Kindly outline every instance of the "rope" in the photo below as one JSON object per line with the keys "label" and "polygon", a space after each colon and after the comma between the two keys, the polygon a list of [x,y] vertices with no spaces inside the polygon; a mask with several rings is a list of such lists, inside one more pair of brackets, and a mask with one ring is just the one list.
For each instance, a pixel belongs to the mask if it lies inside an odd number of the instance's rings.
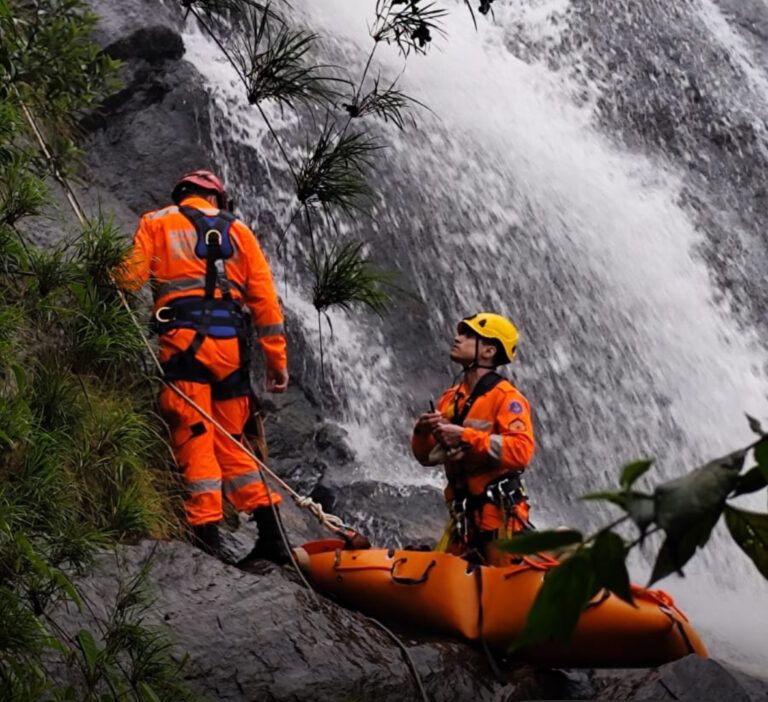
{"label": "rope", "polygon": [[[272,497],[271,491],[267,488],[267,497],[269,502],[269,506],[274,516],[283,543],[289,556],[291,563],[303,584],[311,594],[314,604],[319,608],[320,602],[317,593],[307,579],[299,565],[292,548],[288,537],[276,506]],[[265,476],[260,466],[258,468],[263,482],[266,484]],[[244,436],[244,442],[248,441]],[[248,446],[253,451],[252,447]]]}
{"label": "rope", "polygon": [[[310,498],[299,494],[277,475],[251,450],[229,432],[216,420],[172,382],[166,379],[165,373],[155,352],[151,345],[142,325],[131,308],[125,294],[116,283],[111,273],[110,280],[115,286],[119,299],[139,333],[141,339],[158,371],[160,382],[180,397],[256,463],[260,471],[265,474],[288,494],[300,508],[308,509],[326,529],[338,535],[350,528],[339,517],[325,513],[320,505]],[[82,226],[88,226],[88,220],[73,190],[64,176],[56,166],[55,161],[33,116],[14,85],[14,89],[25,118],[47,160],[51,165],[54,178],[60,183],[65,192],[69,204]]]}
{"label": "rope", "polygon": [[423,702],[430,702],[429,698],[427,694],[420,675],[410,654],[402,640],[392,631],[382,623],[373,617],[362,615],[367,620],[375,625],[387,634],[395,643],[399,647],[405,661],[408,666],[417,688],[419,695]]}

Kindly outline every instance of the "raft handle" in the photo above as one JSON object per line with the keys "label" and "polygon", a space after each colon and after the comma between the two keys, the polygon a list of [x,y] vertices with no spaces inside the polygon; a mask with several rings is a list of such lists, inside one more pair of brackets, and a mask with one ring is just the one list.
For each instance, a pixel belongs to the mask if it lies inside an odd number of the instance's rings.
{"label": "raft handle", "polygon": [[396,568],[401,564],[407,562],[407,557],[401,557],[394,562],[391,568],[390,573],[393,581],[398,584],[405,585],[419,585],[425,583],[428,579],[430,570],[438,563],[435,559],[431,561],[420,578],[412,578],[397,576],[395,573]]}

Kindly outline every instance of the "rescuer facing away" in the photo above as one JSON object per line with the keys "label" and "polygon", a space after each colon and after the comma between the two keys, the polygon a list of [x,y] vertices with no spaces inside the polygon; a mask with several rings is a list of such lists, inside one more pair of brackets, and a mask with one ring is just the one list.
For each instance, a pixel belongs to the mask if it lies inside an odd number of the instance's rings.
{"label": "rescuer facing away", "polygon": [[[200,170],[181,176],[171,194],[174,205],[142,215],[131,252],[116,277],[122,288],[135,292],[150,280],[154,296],[154,326],[159,336],[160,359],[166,378],[239,440],[249,415],[249,358],[253,326],[266,359],[266,391],[279,394],[287,390],[288,378],[283,318],[269,265],[252,231],[228,211],[231,207],[221,180],[210,171]],[[254,548],[241,564],[261,557],[284,563],[288,559],[268,493],[255,462],[173,390],[164,387],[160,397],[161,410],[171,429],[173,450],[186,486],[185,512],[198,547],[221,558],[222,550],[218,524],[223,518],[222,494],[238,511],[251,512],[260,532]],[[280,503],[280,495],[271,493],[272,503]]]}

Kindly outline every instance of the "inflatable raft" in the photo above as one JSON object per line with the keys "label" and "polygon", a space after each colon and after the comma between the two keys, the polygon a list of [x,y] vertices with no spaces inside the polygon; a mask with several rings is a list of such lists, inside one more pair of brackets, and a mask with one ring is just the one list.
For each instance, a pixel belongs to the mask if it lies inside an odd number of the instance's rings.
{"label": "inflatable raft", "polygon": [[[548,556],[525,557],[517,564],[503,567],[471,566],[463,559],[446,553],[399,550],[343,550],[343,542],[336,540],[309,542],[295,550],[299,563],[319,591],[331,596],[344,605],[378,618],[384,623],[401,624],[424,633],[440,633],[463,638],[471,642],[482,642],[499,652],[506,652],[522,630],[527,615],[547,570],[558,565],[556,560]],[[576,630],[569,643],[552,643],[522,650],[516,656],[531,663],[567,667],[647,667],[659,665],[693,653],[706,656],[706,649],[685,616],[665,592],[633,586],[634,607],[606,591],[593,599],[581,615]]]}

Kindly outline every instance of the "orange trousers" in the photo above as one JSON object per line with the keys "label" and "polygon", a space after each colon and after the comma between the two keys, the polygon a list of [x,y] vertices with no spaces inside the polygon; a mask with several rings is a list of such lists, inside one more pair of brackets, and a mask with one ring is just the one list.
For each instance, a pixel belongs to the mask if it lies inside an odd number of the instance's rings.
{"label": "orange trousers", "polygon": [[[171,430],[172,448],[183,477],[187,494],[184,504],[188,523],[194,526],[223,520],[223,496],[239,511],[249,511],[270,505],[269,492],[262,480],[256,462],[203,416],[183,398],[169,388],[164,388],[160,396],[160,409]],[[173,384],[230,433],[240,438],[249,414],[249,398],[245,395],[222,400],[214,399],[211,383],[174,379]],[[195,356],[210,372],[214,382],[222,380],[240,367],[240,353],[237,339],[214,339],[209,337],[205,339]],[[194,331],[186,329],[176,329],[161,337],[160,360],[164,364],[176,353],[186,350],[194,336]],[[271,492],[272,501],[276,504],[281,501],[280,494]]]}

